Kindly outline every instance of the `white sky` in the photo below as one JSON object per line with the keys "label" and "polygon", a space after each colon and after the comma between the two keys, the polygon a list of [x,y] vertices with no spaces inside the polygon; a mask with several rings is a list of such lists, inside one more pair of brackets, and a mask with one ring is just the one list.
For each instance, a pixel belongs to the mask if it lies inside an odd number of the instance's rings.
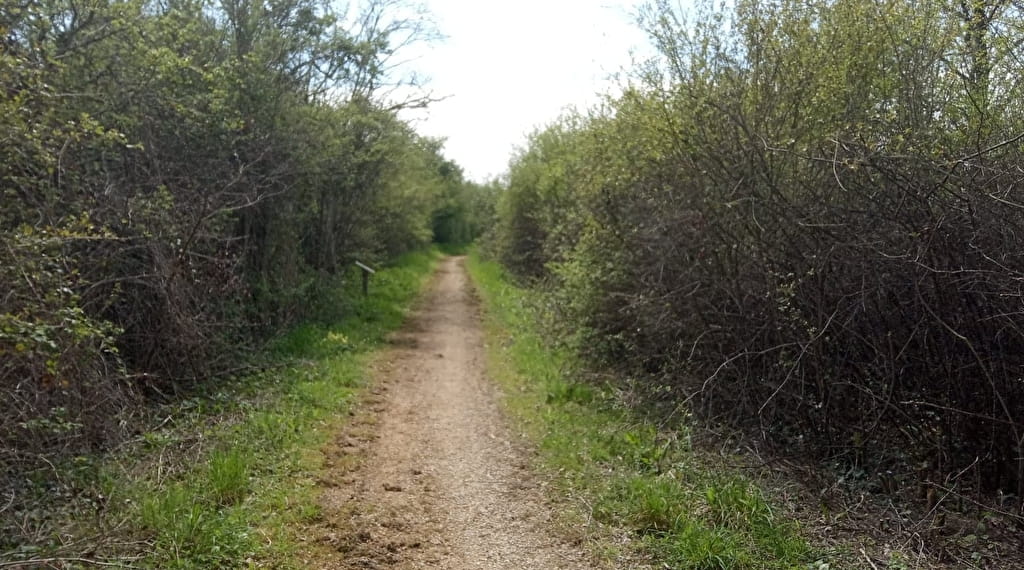
{"label": "white sky", "polygon": [[630,66],[632,52],[650,54],[646,36],[635,26],[633,15],[642,0],[423,0],[446,38],[430,46],[410,47],[414,60],[408,65],[430,79],[426,87],[436,96],[449,97],[421,111],[406,111],[404,117],[411,120],[422,135],[446,138],[445,155],[463,167],[468,178],[481,182],[505,172],[514,149],[524,143],[526,134],[558,117],[566,106],[588,107],[599,100],[598,94],[611,92],[617,83],[610,76]]}

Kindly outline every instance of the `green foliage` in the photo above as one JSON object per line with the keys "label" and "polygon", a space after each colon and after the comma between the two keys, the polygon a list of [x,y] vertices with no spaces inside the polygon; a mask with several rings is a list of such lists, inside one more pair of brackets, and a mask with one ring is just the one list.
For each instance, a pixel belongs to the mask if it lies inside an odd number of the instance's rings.
{"label": "green foliage", "polygon": [[[461,192],[459,167],[444,159],[440,142],[420,136],[398,116],[402,106],[389,100],[389,84],[398,80],[384,63],[399,47],[427,39],[431,31],[386,0],[364,2],[351,10],[312,0],[232,1],[56,1],[5,3],[0,13],[0,237],[0,444],[14,459],[0,471],[0,487],[13,489],[19,510],[37,499],[26,474],[54,473],[48,466],[65,458],[112,449],[143,427],[154,406],[215,392],[272,335],[314,314],[335,321],[387,308],[382,324],[393,322],[395,309],[362,299],[351,267],[356,259],[379,267],[431,243],[435,212],[450,206],[444,196]],[[374,292],[387,296],[408,283],[387,273],[374,278]],[[238,478],[227,461],[224,481]],[[413,95],[410,106],[429,102]]]}
{"label": "green foliage", "polygon": [[230,564],[250,553],[255,546],[255,541],[246,525],[233,514],[216,513],[192,494],[192,490],[183,485],[175,484],[158,493],[144,499],[140,508],[140,523],[155,534],[154,546],[162,559],[160,567],[177,568],[200,568]]}
{"label": "green foliage", "polygon": [[546,263],[559,260],[579,228],[569,181],[585,176],[577,159],[580,146],[587,143],[579,136],[587,120],[575,115],[569,115],[546,129],[532,133],[527,149],[513,159],[507,187],[500,197],[496,207],[498,226],[492,247],[498,258],[519,278],[539,278],[546,274]]}
{"label": "green foliage", "polygon": [[[112,323],[96,317],[84,309],[82,297],[74,289],[81,272],[79,265],[64,258],[63,252],[70,244],[108,239],[92,225],[87,216],[64,221],[59,227],[35,228],[24,224],[5,234],[6,239],[0,249],[0,285],[6,292],[0,303],[0,420],[0,439],[13,449],[45,449],[69,445],[84,438],[91,445],[118,439],[125,431],[116,418],[122,407],[133,401],[131,393],[118,376],[121,371],[116,338],[122,331]],[[22,481],[12,481],[12,489],[21,487]]]}
{"label": "green foliage", "polygon": [[685,445],[685,431],[671,432],[638,418],[619,401],[612,389],[581,384],[573,378],[579,366],[568,351],[554,348],[541,337],[538,305],[529,301],[531,293],[510,284],[508,275],[493,262],[482,262],[476,253],[470,257],[469,269],[484,301],[491,372],[502,385],[513,416],[542,449],[542,460],[565,491],[580,500],[580,509],[586,504],[596,522],[616,528],[625,528],[642,536],[641,545],[662,564],[691,570],[796,568],[812,560],[811,551],[796,525],[775,512],[758,486]]}
{"label": "green foliage", "polygon": [[[248,459],[243,453],[236,449],[213,452],[208,460],[208,469],[207,478],[210,484],[210,491],[212,500],[221,505],[227,506],[236,504],[242,500],[249,491],[248,482],[250,467]],[[255,427],[254,431],[257,436],[267,436],[267,423],[266,416],[254,420]],[[273,443],[279,438],[272,437],[264,440]]]}
{"label": "green foliage", "polygon": [[451,252],[464,253],[467,246],[486,233],[494,225],[496,204],[501,191],[498,182],[494,181],[487,184],[479,184],[468,182],[447,185],[440,207],[435,211],[433,221],[433,233],[435,242],[449,248]]}
{"label": "green foliage", "polygon": [[628,373],[649,403],[686,402],[688,410],[707,423],[730,425],[791,452],[827,458],[879,480],[889,471],[931,481],[975,473],[971,492],[994,500],[1008,491],[1024,497],[1020,452],[1024,445],[1024,388],[1018,380],[1024,336],[1017,284],[1024,271],[1024,223],[1015,179],[1024,129],[1020,74],[1021,7],[1010,2],[912,3],[882,0],[747,2],[720,5],[702,1],[687,13],[671,2],[656,1],[642,10],[640,21],[660,56],[635,70],[630,85],[584,118],[574,112],[533,135],[511,166],[488,251],[521,281],[541,282],[557,336],[588,359]]}
{"label": "green foliage", "polygon": [[[159,568],[243,567],[248,563],[278,568],[301,568],[301,537],[295,536],[295,527],[317,515],[316,488],[312,482],[321,465],[320,448],[334,436],[356,392],[364,386],[366,362],[385,337],[402,323],[404,314],[436,266],[437,251],[409,252],[392,266],[381,268],[370,296],[357,303],[357,311],[334,321],[299,326],[278,338],[268,370],[220,384],[215,392],[164,405],[159,412],[170,421],[143,435],[129,452],[95,461],[82,457],[59,469],[66,487],[59,490],[68,500],[62,520],[49,520],[52,533],[81,532],[83,537],[101,533],[107,542],[90,542],[91,558],[116,560],[131,556],[133,566]],[[4,552],[17,552],[18,559],[72,554],[63,544],[28,543],[5,545]],[[16,518],[24,524],[31,514],[15,510]],[[350,295],[344,290],[333,293],[341,298]]]}

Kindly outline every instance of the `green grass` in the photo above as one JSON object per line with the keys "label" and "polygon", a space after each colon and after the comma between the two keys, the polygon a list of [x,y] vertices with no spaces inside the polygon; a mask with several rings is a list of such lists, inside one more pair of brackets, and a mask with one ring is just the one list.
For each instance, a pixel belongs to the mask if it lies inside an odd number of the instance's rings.
{"label": "green grass", "polygon": [[[659,429],[622,404],[613,387],[589,385],[572,379],[579,365],[567,351],[553,347],[541,337],[535,305],[529,302],[527,292],[511,285],[498,266],[471,254],[468,267],[485,303],[490,372],[503,387],[509,409],[524,430],[538,444],[545,467],[552,473],[564,494],[578,498],[582,519],[588,517],[605,529],[625,530],[637,539],[632,542],[646,554],[675,569],[720,570],[808,568],[815,559],[797,524],[779,516],[759,487],[738,474],[712,467],[714,460],[689,446],[685,425],[670,431]],[[607,540],[597,542],[594,548],[612,559],[624,554]]]}
{"label": "green grass", "polygon": [[[210,499],[213,503],[223,506],[231,506],[240,503],[249,493],[249,474],[253,467],[254,454],[244,452],[236,448],[211,453],[207,461],[207,471],[204,477],[209,484]],[[262,431],[254,430],[254,435],[261,435]]]}
{"label": "green grass", "polygon": [[[166,407],[160,415],[168,419],[157,429],[140,435],[135,445],[118,455],[84,463],[75,485],[82,495],[98,496],[95,509],[82,501],[75,514],[74,534],[112,536],[115,542],[134,546],[98,547],[92,558],[103,560],[131,559],[132,567],[183,569],[260,567],[299,568],[302,564],[294,562],[301,543],[295,531],[319,515],[315,477],[323,462],[319,449],[340,429],[352,401],[366,383],[366,364],[388,333],[398,328],[441,255],[437,250],[407,255],[373,275],[368,298],[361,295],[358,280],[350,280],[349,289],[335,292],[336,297],[315,321],[300,326],[271,343],[267,357],[273,365],[260,373],[224,381],[219,388]],[[19,558],[60,557],[59,548],[19,551]]]}
{"label": "green grass", "polygon": [[406,311],[437,262],[438,252],[409,254],[392,266],[374,274],[367,298],[354,287],[337,293],[333,315],[299,326],[270,345],[271,357],[284,366],[247,381],[256,399],[244,400],[227,411],[234,421],[219,421],[202,433],[211,451],[199,456],[192,467],[181,472],[172,483],[145,478],[137,481],[132,494],[141,498],[139,520],[150,536],[155,548],[143,565],[160,568],[243,567],[254,559],[278,568],[288,566],[297,546],[292,528],[318,515],[313,475],[320,467],[319,449],[337,430],[352,399],[365,382],[364,371],[367,360],[389,332],[401,326]]}

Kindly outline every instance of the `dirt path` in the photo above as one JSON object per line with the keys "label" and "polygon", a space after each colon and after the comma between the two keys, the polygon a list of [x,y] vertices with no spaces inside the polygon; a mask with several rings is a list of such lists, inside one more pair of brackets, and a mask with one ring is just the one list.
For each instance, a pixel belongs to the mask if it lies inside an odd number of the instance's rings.
{"label": "dirt path", "polygon": [[308,562],[322,568],[410,568],[547,570],[593,568],[583,550],[566,544],[553,529],[553,507],[545,502],[541,487],[529,471],[528,452],[509,430],[497,404],[498,393],[485,376],[483,339],[477,305],[461,258],[446,258],[425,299],[376,365],[376,388],[351,428],[328,453],[331,470],[326,478],[320,542],[329,544],[336,554]]}

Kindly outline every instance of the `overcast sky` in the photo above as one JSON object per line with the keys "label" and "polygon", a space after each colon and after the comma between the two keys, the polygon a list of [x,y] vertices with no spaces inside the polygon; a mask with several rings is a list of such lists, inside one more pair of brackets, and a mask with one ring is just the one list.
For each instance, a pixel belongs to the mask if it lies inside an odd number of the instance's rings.
{"label": "overcast sky", "polygon": [[430,78],[428,85],[434,95],[448,97],[424,111],[406,112],[405,119],[412,119],[420,134],[446,138],[445,155],[462,166],[470,179],[482,181],[505,172],[513,150],[524,142],[526,133],[557,118],[563,108],[572,105],[584,108],[598,101],[597,94],[611,91],[617,83],[610,77],[630,65],[632,52],[651,53],[645,35],[635,26],[633,15],[641,0],[424,0],[445,37],[431,46],[414,47],[412,67]]}

